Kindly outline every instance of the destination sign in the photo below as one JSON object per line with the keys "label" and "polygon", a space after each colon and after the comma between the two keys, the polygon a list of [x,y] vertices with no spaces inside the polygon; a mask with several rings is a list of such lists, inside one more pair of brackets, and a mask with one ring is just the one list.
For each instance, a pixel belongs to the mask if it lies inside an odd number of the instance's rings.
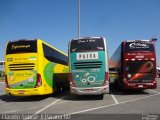
{"label": "destination sign", "polygon": [[77,53],[77,60],[89,60],[98,59],[98,52],[89,52],[85,53]]}
{"label": "destination sign", "polygon": [[149,44],[145,42],[134,42],[129,45],[129,46],[131,49],[138,48],[149,48]]}

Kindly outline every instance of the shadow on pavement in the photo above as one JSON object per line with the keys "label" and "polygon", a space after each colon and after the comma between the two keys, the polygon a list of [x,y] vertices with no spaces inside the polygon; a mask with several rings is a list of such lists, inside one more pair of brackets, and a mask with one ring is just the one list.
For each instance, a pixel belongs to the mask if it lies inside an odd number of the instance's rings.
{"label": "shadow on pavement", "polygon": [[[50,97],[60,99],[74,101],[86,101],[91,100],[89,101],[98,100],[103,100],[103,96],[101,95],[73,95],[68,92],[70,91],[65,91],[61,92],[55,93],[54,94],[34,96],[27,96],[23,97],[15,96],[2,95],[0,96],[0,100],[6,102],[28,102],[41,101],[45,99],[50,98]],[[118,88],[114,85],[111,85],[110,90],[111,88],[111,94],[116,95],[133,95],[150,94],[150,93],[144,90],[122,90],[116,89]],[[68,96],[65,96],[66,95]],[[66,97],[63,97],[64,96]]]}
{"label": "shadow on pavement", "polygon": [[18,96],[14,96],[2,95],[1,97],[0,95],[0,99],[5,102],[30,102],[34,101],[32,102],[36,101],[40,101],[45,99],[49,97],[50,97],[50,95],[36,96],[23,96],[25,97]]}
{"label": "shadow on pavement", "polygon": [[69,94],[68,96],[64,98],[64,100],[77,101],[89,101],[87,100],[91,101],[92,99],[92,101],[97,100],[103,100],[103,96],[101,95],[75,95]]}
{"label": "shadow on pavement", "polygon": [[111,85],[111,88],[110,88],[113,95],[137,95],[146,94],[150,94],[150,93],[144,90],[120,90],[115,86],[117,85]]}

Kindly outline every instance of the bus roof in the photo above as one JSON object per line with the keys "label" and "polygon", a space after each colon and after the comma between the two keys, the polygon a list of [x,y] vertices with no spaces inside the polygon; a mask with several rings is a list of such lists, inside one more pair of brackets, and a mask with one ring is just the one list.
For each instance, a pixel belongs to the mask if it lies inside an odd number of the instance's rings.
{"label": "bus roof", "polygon": [[142,41],[147,42],[156,42],[157,40],[157,38],[152,38],[147,40],[143,39],[133,40],[127,40],[122,42],[138,42],[136,41],[142,42],[140,41],[144,42]]}
{"label": "bus roof", "polygon": [[102,37],[84,37],[80,38],[75,38],[71,40],[85,39],[93,39],[96,38],[94,39],[99,38],[104,38]]}
{"label": "bus roof", "polygon": [[129,40],[125,41],[122,42],[136,42],[140,41],[145,42],[150,42],[152,40]]}
{"label": "bus roof", "polygon": [[8,42],[12,42],[25,41],[33,41],[38,39],[20,39],[18,40],[14,40],[7,42],[10,43]]}

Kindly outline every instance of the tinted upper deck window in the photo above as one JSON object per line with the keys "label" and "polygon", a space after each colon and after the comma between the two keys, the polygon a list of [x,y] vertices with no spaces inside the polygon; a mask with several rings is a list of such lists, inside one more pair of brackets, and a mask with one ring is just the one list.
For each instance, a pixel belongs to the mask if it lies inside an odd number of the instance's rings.
{"label": "tinted upper deck window", "polygon": [[143,51],[154,52],[154,46],[152,42],[147,42],[143,41],[145,42],[141,41],[143,42],[126,42],[125,45],[125,50],[126,54],[128,52],[140,51]]}
{"label": "tinted upper deck window", "polygon": [[102,38],[86,39],[88,38],[84,39],[73,40],[71,41],[70,52],[74,52],[89,51],[104,51],[105,50],[104,41]]}
{"label": "tinted upper deck window", "polygon": [[6,51],[6,54],[11,54],[26,53],[36,53],[37,51],[37,40],[18,40],[20,41],[10,42],[8,43]]}

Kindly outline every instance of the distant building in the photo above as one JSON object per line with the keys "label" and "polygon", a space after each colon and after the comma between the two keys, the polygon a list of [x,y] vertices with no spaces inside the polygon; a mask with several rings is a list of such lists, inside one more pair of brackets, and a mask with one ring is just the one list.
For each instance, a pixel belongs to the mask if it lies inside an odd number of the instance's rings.
{"label": "distant building", "polygon": [[0,61],[0,71],[4,71],[5,67],[5,62],[4,61]]}

